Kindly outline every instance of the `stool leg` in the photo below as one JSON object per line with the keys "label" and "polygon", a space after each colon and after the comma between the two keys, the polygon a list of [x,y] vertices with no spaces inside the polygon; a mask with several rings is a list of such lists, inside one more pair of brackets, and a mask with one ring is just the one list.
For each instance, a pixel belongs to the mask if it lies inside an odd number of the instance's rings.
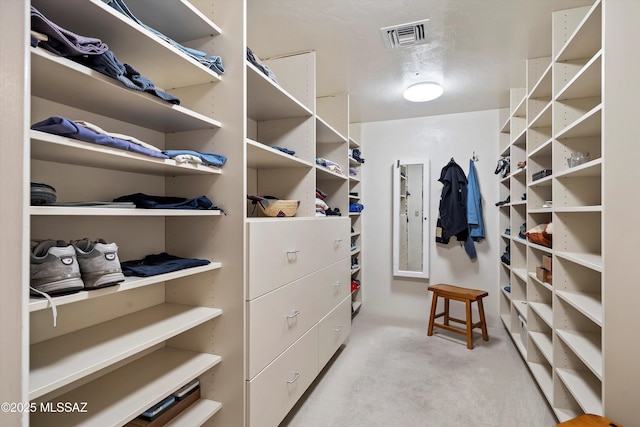
{"label": "stool leg", "polygon": [[478,298],[477,302],[478,306],[479,313],[481,325],[482,335],[484,341],[488,341],[489,339],[486,324],[485,316],[483,306],[482,298]]}
{"label": "stool leg", "polygon": [[444,324],[448,326],[449,326],[449,298],[445,297],[444,298]]}
{"label": "stool leg", "polygon": [[467,300],[465,304],[466,304],[466,326],[467,348],[469,349],[473,349],[472,336],[472,322],[471,301]]}
{"label": "stool leg", "polygon": [[436,312],[437,300],[438,297],[436,292],[433,292],[432,298],[432,302],[430,314],[430,319],[428,324],[428,328],[427,335],[431,336],[433,332],[433,326]]}

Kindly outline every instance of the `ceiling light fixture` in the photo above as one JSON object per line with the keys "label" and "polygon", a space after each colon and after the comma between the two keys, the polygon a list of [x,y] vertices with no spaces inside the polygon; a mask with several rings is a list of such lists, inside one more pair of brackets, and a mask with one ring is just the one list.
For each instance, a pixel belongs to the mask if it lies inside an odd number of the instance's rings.
{"label": "ceiling light fixture", "polygon": [[403,97],[407,100],[413,102],[424,102],[432,100],[437,98],[443,94],[443,88],[438,83],[432,82],[421,82],[410,85],[404,92]]}

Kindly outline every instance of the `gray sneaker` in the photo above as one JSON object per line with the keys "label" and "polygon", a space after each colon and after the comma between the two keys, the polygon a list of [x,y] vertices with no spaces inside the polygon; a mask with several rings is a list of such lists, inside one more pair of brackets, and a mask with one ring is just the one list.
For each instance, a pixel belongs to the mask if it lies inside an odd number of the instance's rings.
{"label": "gray sneaker", "polygon": [[47,294],[57,294],[75,292],[83,289],[84,285],[81,276],[78,262],[76,258],[76,253],[73,247],[65,242],[47,239],[38,243],[31,249],[30,264],[30,285],[34,290],[30,291],[34,295],[41,295],[39,292]]}
{"label": "gray sneaker", "polygon": [[104,239],[99,239],[94,242],[85,239],[71,242],[75,250],[85,288],[86,289],[94,289],[114,285],[118,283],[123,282],[125,278],[122,272],[117,252],[119,247],[114,243],[107,243]]}

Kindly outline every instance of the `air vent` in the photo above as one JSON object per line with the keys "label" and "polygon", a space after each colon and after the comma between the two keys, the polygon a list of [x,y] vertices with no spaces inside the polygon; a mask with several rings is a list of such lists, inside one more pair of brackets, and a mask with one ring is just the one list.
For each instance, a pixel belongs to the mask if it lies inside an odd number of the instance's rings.
{"label": "air vent", "polygon": [[426,28],[429,19],[419,21],[386,27],[380,29],[385,43],[388,48],[393,49],[401,47],[424,44],[428,44],[431,40],[427,37]]}

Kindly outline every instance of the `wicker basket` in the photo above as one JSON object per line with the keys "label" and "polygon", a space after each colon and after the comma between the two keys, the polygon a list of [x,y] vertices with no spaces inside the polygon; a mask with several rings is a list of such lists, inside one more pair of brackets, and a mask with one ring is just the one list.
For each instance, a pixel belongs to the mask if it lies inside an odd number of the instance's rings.
{"label": "wicker basket", "polygon": [[258,205],[263,214],[270,217],[292,217],[296,215],[297,211],[300,201],[296,200],[276,200],[269,203],[266,209],[261,202],[257,202]]}

